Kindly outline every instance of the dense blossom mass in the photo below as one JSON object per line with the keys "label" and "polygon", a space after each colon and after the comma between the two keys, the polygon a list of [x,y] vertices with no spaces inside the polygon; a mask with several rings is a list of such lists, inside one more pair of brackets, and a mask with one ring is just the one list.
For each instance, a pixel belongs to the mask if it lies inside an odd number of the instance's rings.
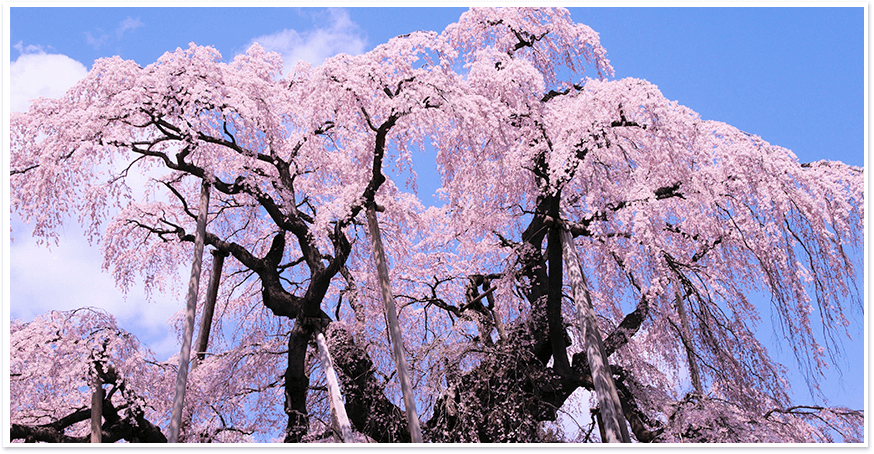
{"label": "dense blossom mass", "polygon": [[[580,403],[576,390],[594,390],[559,239],[562,228],[571,231],[631,440],[642,442],[862,442],[862,411],[790,402],[785,367],[773,361],[751,331],[760,317],[750,292],[767,292],[781,330],[814,385],[860,296],[855,281],[862,238],[863,169],[831,161],[800,163],[793,153],[721,122],[702,120],[693,110],[668,100],[645,79],[616,79],[597,34],[561,9],[471,9],[441,33],[417,32],[397,37],[360,56],[340,54],[315,67],[301,62],[283,76],[281,58],[257,45],[228,62],[213,48],[194,45],[170,52],[146,67],[116,57],[97,60],[88,75],[59,99],[40,99],[11,119],[11,208],[49,242],[72,214],[102,249],[105,268],[123,289],[141,280],[150,292],[177,289],[179,271],[191,261],[201,182],[211,187],[205,238],[207,248],[225,255],[209,346],[189,375],[180,442],[321,441],[336,434],[314,337],[324,333],[357,441],[410,442],[364,212],[376,203],[423,436],[426,442],[599,441],[598,399]],[[103,441],[166,442],[178,357],[159,362],[107,313],[86,309],[46,314],[27,324],[13,320],[11,350],[11,437],[20,441],[88,441],[93,377],[104,382]],[[444,205],[426,208],[414,193],[417,150],[435,149]],[[563,412],[587,421],[592,406],[589,427],[549,426]],[[210,267],[204,265],[201,294],[205,293]],[[825,336],[814,332],[814,323],[825,325]]]}

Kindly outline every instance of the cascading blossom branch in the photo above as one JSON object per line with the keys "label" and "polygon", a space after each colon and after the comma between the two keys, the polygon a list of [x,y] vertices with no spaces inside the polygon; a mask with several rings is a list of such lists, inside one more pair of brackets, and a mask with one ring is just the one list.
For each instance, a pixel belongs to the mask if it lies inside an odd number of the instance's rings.
{"label": "cascading blossom branch", "polygon": [[[548,218],[568,221],[585,259],[602,314],[612,314],[605,331],[631,324],[641,330],[669,330],[659,334],[651,333],[641,350],[674,352],[681,324],[690,324],[691,336],[682,350],[705,366],[705,384],[720,396],[764,414],[774,406],[788,406],[783,367],[773,362],[751,332],[760,315],[748,298],[750,288],[769,293],[776,318],[813,387],[830,353],[837,351],[836,335],[846,335],[846,301],[859,303],[854,255],[862,243],[863,170],[837,162],[801,164],[791,152],[719,122],[703,121],[693,110],[665,99],[656,87],[641,79],[589,80],[545,93],[549,74],[534,61],[515,55],[516,46],[537,53],[530,34],[487,41],[494,45],[471,53],[469,82],[473,91],[493,98],[504,118],[499,127],[488,126],[462,147],[447,146],[439,156],[452,221],[466,245],[490,243],[498,256],[528,254],[541,248],[538,233],[549,229]],[[470,13],[481,18],[479,33],[487,34],[502,25],[498,11]],[[643,359],[621,350],[619,361],[630,370]],[[629,297],[640,300],[634,313],[624,313]],[[815,313],[825,330],[823,336],[813,331]],[[683,298],[686,315],[678,314],[676,292]],[[769,398],[751,397],[750,389],[764,389]],[[522,246],[507,240],[521,235]],[[675,387],[664,382],[656,385],[666,390]],[[529,249],[521,249],[530,234]]]}

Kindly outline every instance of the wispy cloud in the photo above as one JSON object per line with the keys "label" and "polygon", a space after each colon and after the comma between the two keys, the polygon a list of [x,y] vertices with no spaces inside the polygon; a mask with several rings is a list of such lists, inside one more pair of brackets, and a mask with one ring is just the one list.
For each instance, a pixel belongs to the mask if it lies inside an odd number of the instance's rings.
{"label": "wispy cloud", "polygon": [[32,54],[36,53],[38,54],[42,54],[46,53],[45,49],[42,45],[38,45],[30,44],[25,46],[22,41],[20,41],[14,45],[13,44],[13,48],[17,50],[21,54]]}
{"label": "wispy cloud", "polygon": [[130,30],[134,30],[145,25],[139,18],[133,20],[131,17],[127,17],[126,19],[121,22],[116,30],[116,32],[118,39],[121,39],[123,34]]}
{"label": "wispy cloud", "polygon": [[351,20],[347,10],[333,8],[326,11],[327,26],[302,32],[292,29],[285,29],[275,33],[254,38],[249,44],[258,43],[267,50],[282,54],[285,74],[299,61],[305,61],[313,65],[319,65],[326,59],[340,53],[347,53],[353,55],[363,53],[367,41],[362,35],[358,26]]}
{"label": "wispy cloud", "polygon": [[138,18],[127,17],[119,23],[115,30],[115,37],[105,31],[101,27],[91,31],[84,32],[85,38],[85,42],[96,50],[99,50],[113,41],[120,41],[126,33],[144,26],[145,24]]}
{"label": "wispy cloud", "polygon": [[107,34],[100,32],[101,33],[99,37],[95,37],[91,32],[85,31],[85,40],[87,44],[91,46],[96,50],[98,50],[108,43],[110,36]]}

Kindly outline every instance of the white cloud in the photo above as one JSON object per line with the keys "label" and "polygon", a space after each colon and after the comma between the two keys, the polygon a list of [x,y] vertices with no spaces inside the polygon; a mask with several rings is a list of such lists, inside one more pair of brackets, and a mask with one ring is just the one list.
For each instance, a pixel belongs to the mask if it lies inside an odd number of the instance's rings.
{"label": "white cloud", "polygon": [[166,359],[178,349],[175,332],[167,323],[169,318],[184,306],[182,298],[176,294],[154,294],[148,302],[141,286],[134,286],[126,296],[116,285],[110,274],[101,270],[102,257],[98,246],[89,244],[74,219],[68,220],[57,246],[53,245],[49,248],[39,244],[31,236],[27,225],[18,220],[18,216],[13,215],[13,232],[15,239],[10,246],[10,312],[13,317],[26,321],[53,310],[63,311],[84,307],[98,307],[115,316],[121,328],[133,333],[154,351],[158,359]]}
{"label": "white cloud", "polygon": [[139,19],[132,19],[131,17],[127,17],[126,19],[121,22],[116,30],[117,36],[119,40],[125,32],[130,30],[134,30],[144,25]]}
{"label": "white cloud", "polygon": [[[29,107],[31,100],[40,97],[55,98],[61,95],[87,74],[87,69],[83,64],[64,55],[40,53],[25,53],[19,56],[10,66],[10,81],[11,91],[10,102],[12,111],[24,111]],[[39,49],[39,46],[27,46],[27,49]]]}
{"label": "white cloud", "polygon": [[340,9],[328,9],[327,26],[303,32],[287,29],[268,35],[260,36],[253,39],[250,44],[258,43],[267,50],[277,52],[282,55],[285,74],[299,61],[305,61],[315,66],[321,64],[326,59],[340,53],[355,55],[364,52],[365,46],[365,38],[360,34],[359,27],[351,20],[347,11]]}

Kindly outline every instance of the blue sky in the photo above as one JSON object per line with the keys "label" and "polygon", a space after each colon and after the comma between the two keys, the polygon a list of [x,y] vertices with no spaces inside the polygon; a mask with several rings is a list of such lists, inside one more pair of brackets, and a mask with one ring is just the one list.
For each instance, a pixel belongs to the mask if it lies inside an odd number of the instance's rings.
{"label": "blue sky", "polygon": [[[705,118],[721,120],[795,151],[801,160],[831,158],[857,165],[863,165],[864,16],[862,8],[571,8],[573,18],[597,30],[619,77],[641,77],[659,86],[667,97],[693,108]],[[47,53],[61,53],[89,67],[96,58],[117,55],[146,66],[165,52],[194,42],[215,47],[227,58],[244,51],[253,39],[291,29],[303,34],[318,28],[361,40],[364,52],[396,35],[416,30],[441,30],[456,19],[465,8],[347,8],[348,18],[338,19],[342,14],[314,8],[257,8],[12,8],[10,24],[11,57],[14,61],[27,46],[37,46]]]}
{"label": "blue sky", "polygon": [[[666,97],[694,109],[705,119],[720,120],[794,151],[802,162],[831,158],[862,167],[865,157],[864,8],[702,8],[571,8],[572,17],[597,31],[619,78],[637,76],[658,85]],[[194,43],[215,46],[227,60],[244,50],[256,39],[289,59],[302,58],[316,65],[335,52],[361,53],[397,35],[417,30],[441,30],[464,12],[463,8],[349,8],[343,9],[271,8],[14,8],[10,9],[8,44],[12,110],[22,108],[33,94],[56,94],[86,72],[96,58],[117,55],[146,66],[165,52]],[[118,316],[121,326],[136,333],[164,359],[177,350],[175,334],[167,337],[164,323],[169,315],[181,308],[183,302],[162,297],[147,305],[138,289],[124,299],[100,270],[99,252],[85,243],[75,225],[68,228],[59,247],[48,250],[36,246],[14,215],[11,223],[15,240],[11,248],[11,315],[26,319],[51,309],[102,304]],[[823,388],[831,403],[863,408],[863,331],[861,319],[852,326],[853,341],[846,341],[847,358],[840,363],[843,380],[832,370]],[[419,181],[420,192],[425,202],[437,186],[433,176]],[[811,403],[804,384],[795,376],[792,381],[799,403]],[[790,369],[794,366],[790,348],[780,358]],[[770,344],[774,339],[770,327],[763,328],[761,338]]]}

